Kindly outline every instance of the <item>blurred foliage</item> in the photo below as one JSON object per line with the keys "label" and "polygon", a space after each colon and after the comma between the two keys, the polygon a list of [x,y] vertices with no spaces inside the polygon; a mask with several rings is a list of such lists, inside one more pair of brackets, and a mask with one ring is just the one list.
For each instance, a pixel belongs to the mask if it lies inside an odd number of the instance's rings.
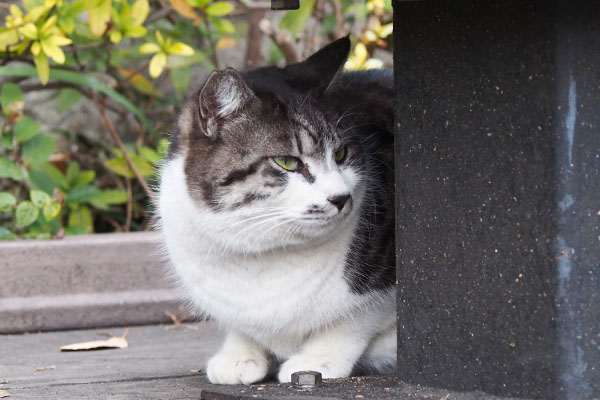
{"label": "blurred foliage", "polygon": [[[212,0],[23,0],[15,4],[5,5],[4,26],[0,28],[0,100],[2,111],[0,122],[0,239],[25,238],[59,238],[67,234],[146,229],[150,219],[147,211],[152,205],[152,186],[157,184],[155,169],[167,151],[168,143],[163,133],[168,130],[176,109],[189,92],[194,71],[199,66],[205,70],[222,68],[219,58],[223,51],[241,51],[241,44],[259,46],[263,40],[271,41],[266,59],[251,59],[250,50],[246,55],[245,65],[282,64],[304,58],[328,42],[349,33],[354,46],[345,67],[349,70],[384,67],[385,62],[377,56],[390,49],[392,29],[390,0],[302,0],[299,10],[285,12],[267,31],[261,21],[261,31],[248,22],[253,15],[265,16],[265,4],[248,0],[217,1]],[[77,110],[83,98],[93,101],[113,144],[93,141],[78,132],[42,131],[43,121],[33,118],[36,114],[26,99],[28,92],[55,90],[56,114],[68,116],[71,110]],[[134,116],[138,129],[121,123],[129,115]]]}

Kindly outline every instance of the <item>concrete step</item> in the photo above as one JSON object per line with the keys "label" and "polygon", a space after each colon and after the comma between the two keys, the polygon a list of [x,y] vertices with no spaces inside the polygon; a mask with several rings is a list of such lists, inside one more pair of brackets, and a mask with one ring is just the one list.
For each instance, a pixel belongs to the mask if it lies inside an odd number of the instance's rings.
{"label": "concrete step", "polygon": [[161,323],[169,321],[163,311],[176,311],[181,300],[177,291],[166,277],[165,259],[159,250],[158,234],[150,232],[85,235],[50,241],[24,240],[0,243],[0,269],[2,273],[0,285],[0,333],[10,333],[94,327]]}

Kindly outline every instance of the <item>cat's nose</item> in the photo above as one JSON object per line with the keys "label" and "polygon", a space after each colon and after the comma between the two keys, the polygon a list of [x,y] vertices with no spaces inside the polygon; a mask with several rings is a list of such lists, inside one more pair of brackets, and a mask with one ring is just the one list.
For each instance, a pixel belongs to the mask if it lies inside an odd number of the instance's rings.
{"label": "cat's nose", "polygon": [[328,199],[329,203],[330,202],[337,207],[338,211],[341,211],[351,199],[351,196],[348,194],[344,194],[340,195],[336,195],[329,198]]}

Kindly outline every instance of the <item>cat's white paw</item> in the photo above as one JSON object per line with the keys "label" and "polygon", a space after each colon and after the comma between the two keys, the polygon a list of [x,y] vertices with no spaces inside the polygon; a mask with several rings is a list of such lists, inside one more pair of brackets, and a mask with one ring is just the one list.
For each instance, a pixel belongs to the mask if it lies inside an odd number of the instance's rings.
{"label": "cat's white paw", "polygon": [[250,384],[261,380],[265,378],[268,372],[269,366],[269,361],[259,354],[245,353],[218,353],[209,360],[207,367],[207,375],[211,383],[220,384]]}
{"label": "cat's white paw", "polygon": [[278,376],[279,382],[290,382],[292,373],[299,371],[303,371],[308,370],[320,372],[323,379],[340,378],[349,376],[352,370],[353,365],[340,360],[334,360],[329,357],[321,356],[312,357],[301,355],[294,355],[289,360],[282,364],[279,370]]}

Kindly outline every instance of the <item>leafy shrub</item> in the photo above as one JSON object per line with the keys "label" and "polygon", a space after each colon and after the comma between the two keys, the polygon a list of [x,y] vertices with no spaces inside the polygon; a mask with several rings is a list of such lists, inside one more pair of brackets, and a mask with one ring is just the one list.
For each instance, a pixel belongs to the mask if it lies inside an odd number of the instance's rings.
{"label": "leafy shrub", "polygon": [[[265,19],[265,5],[247,0],[44,0],[24,0],[10,6],[0,33],[0,77],[4,77],[0,95],[3,118],[0,123],[0,238],[26,237],[45,238],[100,231],[145,229],[148,219],[146,213],[152,202],[155,169],[169,145],[163,133],[169,129],[175,110],[191,87],[194,68],[199,65],[208,70],[221,68],[220,54],[246,40],[245,66],[261,65],[264,61],[281,64],[298,61],[329,41],[351,32],[354,45],[346,69],[381,68],[385,63],[376,56],[381,50],[389,49],[392,29],[390,1],[369,0],[365,3],[348,0],[303,0],[299,10],[286,12],[278,24]],[[75,132],[42,132],[39,122],[34,119],[24,93],[49,89],[56,90],[56,113],[61,114],[77,107],[83,97],[93,101],[113,144],[91,142]],[[118,117],[133,115],[139,127],[134,131],[117,123]],[[271,41],[267,61],[258,51],[263,40]]]}

